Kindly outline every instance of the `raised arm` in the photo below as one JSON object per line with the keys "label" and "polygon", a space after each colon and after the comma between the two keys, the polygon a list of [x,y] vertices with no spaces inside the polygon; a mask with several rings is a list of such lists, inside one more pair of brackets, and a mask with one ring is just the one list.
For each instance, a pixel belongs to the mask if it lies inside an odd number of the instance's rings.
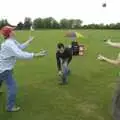
{"label": "raised arm", "polygon": [[19,48],[23,50],[24,49],[27,47],[28,47],[28,46],[32,41],[34,38],[32,37],[30,37],[27,41],[22,44],[21,44],[17,41],[15,40],[16,43]]}

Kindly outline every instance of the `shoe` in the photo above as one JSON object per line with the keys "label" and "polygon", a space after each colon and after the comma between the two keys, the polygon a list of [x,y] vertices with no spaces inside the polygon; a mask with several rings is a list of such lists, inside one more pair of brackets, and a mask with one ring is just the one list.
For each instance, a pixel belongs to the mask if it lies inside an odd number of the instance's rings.
{"label": "shoe", "polygon": [[59,85],[67,85],[69,83],[59,83]]}
{"label": "shoe", "polygon": [[14,107],[10,110],[7,110],[7,112],[16,112],[20,111],[21,108],[19,107]]}
{"label": "shoe", "polygon": [[67,85],[69,83],[67,81],[63,81],[58,84],[60,85]]}

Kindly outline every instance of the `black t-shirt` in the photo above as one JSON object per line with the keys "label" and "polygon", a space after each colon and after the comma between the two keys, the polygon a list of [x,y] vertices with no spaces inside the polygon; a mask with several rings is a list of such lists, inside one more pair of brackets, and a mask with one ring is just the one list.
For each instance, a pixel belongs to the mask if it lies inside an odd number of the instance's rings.
{"label": "black t-shirt", "polygon": [[63,63],[65,61],[67,61],[68,65],[72,59],[72,52],[71,48],[65,48],[64,52],[62,53],[61,53],[58,51],[57,50],[56,57],[58,70],[61,70],[61,63],[60,59],[62,59]]}

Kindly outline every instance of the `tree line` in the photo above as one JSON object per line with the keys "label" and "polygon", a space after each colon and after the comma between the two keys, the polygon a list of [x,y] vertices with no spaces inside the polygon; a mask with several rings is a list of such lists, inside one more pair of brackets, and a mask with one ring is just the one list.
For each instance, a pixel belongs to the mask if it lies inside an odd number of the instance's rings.
{"label": "tree line", "polygon": [[[52,17],[43,18],[39,18],[41,17],[35,19],[32,21],[30,17],[26,17],[24,20],[24,22],[19,22],[17,25],[16,29],[19,30],[29,30],[31,26],[35,29],[37,30],[38,29],[120,29],[120,23],[103,24],[93,24],[83,25],[83,21],[79,19],[67,19],[65,18],[60,20],[59,22]],[[1,28],[6,25],[10,25],[10,24],[7,19],[4,19],[0,20],[0,28]]]}

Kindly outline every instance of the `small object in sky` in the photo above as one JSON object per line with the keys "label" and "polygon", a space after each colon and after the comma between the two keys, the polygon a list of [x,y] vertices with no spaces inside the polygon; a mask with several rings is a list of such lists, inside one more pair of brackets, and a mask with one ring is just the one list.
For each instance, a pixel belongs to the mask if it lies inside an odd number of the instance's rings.
{"label": "small object in sky", "polygon": [[106,3],[103,3],[102,6],[103,7],[105,8],[107,5]]}

